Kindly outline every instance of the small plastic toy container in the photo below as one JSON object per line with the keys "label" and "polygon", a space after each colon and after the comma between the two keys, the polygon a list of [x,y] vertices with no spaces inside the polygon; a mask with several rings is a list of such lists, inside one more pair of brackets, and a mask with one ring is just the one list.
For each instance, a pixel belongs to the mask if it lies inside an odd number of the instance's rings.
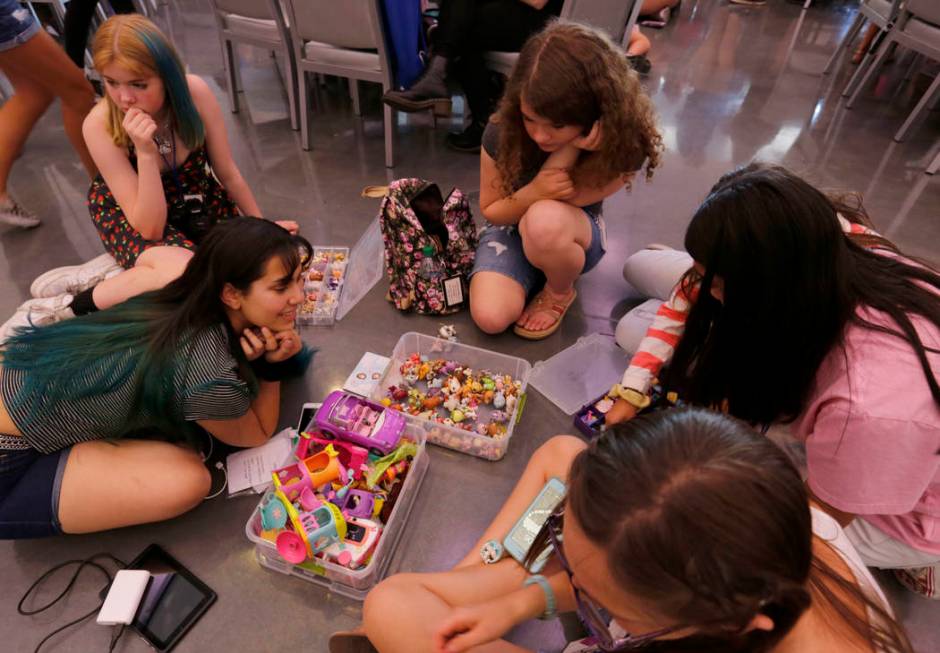
{"label": "small plastic toy container", "polygon": [[349,247],[325,247],[315,246],[310,266],[304,274],[304,284],[305,298],[297,312],[296,322],[297,326],[328,326],[334,324],[339,301],[345,282],[346,270],[349,259]]}
{"label": "small plastic toy container", "polygon": [[360,569],[353,569],[322,559],[309,559],[298,565],[293,565],[280,556],[274,543],[261,538],[261,501],[254,510],[246,525],[246,536],[255,546],[255,557],[261,566],[323,586],[329,590],[362,602],[369,591],[389,573],[389,564],[404,531],[416,496],[427,470],[429,459],[426,449],[426,423],[407,416],[404,436],[418,443],[418,451],[406,477],[397,501],[369,563]]}
{"label": "small plastic toy container", "polygon": [[[454,361],[477,370],[487,370],[495,374],[508,374],[521,383],[520,396],[508,420],[506,434],[498,439],[434,421],[423,421],[428,425],[427,440],[432,443],[488,460],[499,460],[505,455],[516,425],[520,419],[525,405],[525,397],[531,366],[526,360],[416,332],[407,332],[401,336],[393,351],[385,376],[377,385],[371,397],[372,401],[381,401],[386,395],[387,388],[402,383],[401,365],[410,355],[417,353],[430,359],[441,358]],[[481,408],[479,421],[485,421],[491,411]]]}
{"label": "small plastic toy container", "polygon": [[531,385],[568,415],[574,414],[607,391],[620,380],[630,361],[630,355],[619,347],[612,337],[594,333],[580,338],[571,346],[544,361],[538,361],[532,369]]}

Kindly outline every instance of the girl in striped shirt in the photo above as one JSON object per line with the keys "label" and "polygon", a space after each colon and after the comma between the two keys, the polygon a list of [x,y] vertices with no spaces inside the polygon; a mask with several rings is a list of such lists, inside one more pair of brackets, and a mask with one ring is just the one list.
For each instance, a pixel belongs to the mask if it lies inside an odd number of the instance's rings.
{"label": "girl in striped shirt", "polygon": [[192,446],[204,439],[201,428],[231,446],[255,446],[264,443],[278,426],[280,379],[303,373],[310,356],[293,326],[296,308],[303,298],[301,275],[311,250],[309,243],[274,224],[257,218],[237,217],[213,228],[181,276],[162,290],[146,293],[108,310],[52,325],[22,329],[4,344],[0,367],[0,538],[35,537],[63,532],[83,533],[167,519],[195,507],[207,493],[210,475]]}

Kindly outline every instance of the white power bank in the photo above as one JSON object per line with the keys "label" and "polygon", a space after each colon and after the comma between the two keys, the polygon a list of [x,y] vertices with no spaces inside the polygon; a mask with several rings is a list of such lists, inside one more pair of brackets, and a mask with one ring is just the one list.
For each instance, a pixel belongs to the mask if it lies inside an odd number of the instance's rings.
{"label": "white power bank", "polygon": [[131,624],[144,593],[151,575],[149,571],[143,570],[118,570],[96,619],[98,624],[107,626],[125,624]]}

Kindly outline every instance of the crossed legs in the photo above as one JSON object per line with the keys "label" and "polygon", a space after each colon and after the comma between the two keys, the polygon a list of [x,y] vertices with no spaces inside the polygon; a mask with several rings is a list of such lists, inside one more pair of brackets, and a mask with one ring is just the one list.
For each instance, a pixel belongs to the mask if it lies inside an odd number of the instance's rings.
{"label": "crossed legs", "polygon": [[[373,645],[382,653],[421,653],[433,651],[433,639],[436,629],[453,607],[480,603],[518,589],[527,574],[514,559],[505,559],[493,565],[483,565],[477,552],[483,543],[491,539],[503,539],[549,478],[556,476],[566,480],[572,459],[586,446],[580,439],[570,436],[556,436],[540,447],[533,455],[513,491],[477,544],[451,571],[436,573],[420,573],[398,574],[385,580],[369,593],[363,608],[364,629]],[[525,650],[500,639],[472,650],[484,653],[517,653]]]}

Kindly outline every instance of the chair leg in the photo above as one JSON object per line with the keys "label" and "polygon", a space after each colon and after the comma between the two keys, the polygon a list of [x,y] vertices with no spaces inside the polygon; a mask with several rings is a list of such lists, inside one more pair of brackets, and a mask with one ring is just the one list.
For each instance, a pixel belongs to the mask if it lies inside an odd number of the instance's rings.
{"label": "chair leg", "polygon": [[806,0],[803,7],[804,10],[808,9],[811,5],[812,4],[812,0]]}
{"label": "chair leg", "polygon": [[840,57],[843,49],[847,49],[854,39],[860,30],[864,21],[864,17],[859,13],[843,39],[838,45],[822,72],[823,75],[827,75],[832,71],[836,63]]}
{"label": "chair leg", "polygon": [[309,126],[309,95],[307,83],[307,73],[302,70],[298,70],[297,78],[298,82],[298,110],[300,121],[301,142],[303,150],[307,151],[311,149]]}
{"label": "chair leg", "polygon": [[940,75],[938,75],[925,93],[894,137],[894,141],[901,142],[904,140],[910,130],[927,108],[935,99],[935,97],[940,90]]}
{"label": "chair leg", "polygon": [[[860,79],[852,92],[851,96],[846,104],[846,108],[850,109],[873,76],[879,71],[885,60],[890,49],[891,39],[889,38],[880,44],[877,50],[877,54],[872,62],[868,65]],[[853,80],[863,71],[860,68]],[[867,59],[871,56],[870,52],[866,56]],[[862,64],[864,67],[865,63],[863,60]],[[847,87],[846,91],[850,90]],[[852,82],[848,85],[851,86]]]}
{"label": "chair leg", "polygon": [[354,115],[361,116],[360,94],[359,93],[358,80],[351,78],[347,79]]}
{"label": "chair leg", "polygon": [[383,103],[383,118],[384,128],[385,150],[385,164],[387,168],[394,168],[394,147],[395,129],[394,110],[388,105]]}
{"label": "chair leg", "polygon": [[[288,47],[282,51],[283,56],[286,60],[287,71],[285,75],[281,75],[287,93],[290,125],[292,130],[297,131],[299,128],[298,107],[297,70],[296,64],[292,50]],[[275,58],[275,67],[280,74],[280,69],[277,64],[277,60]]]}
{"label": "chair leg", "polygon": [[239,112],[238,97],[238,77],[236,70],[238,63],[235,57],[234,45],[232,41],[228,40],[223,40],[223,61],[227,83],[230,108],[233,113]]}
{"label": "chair leg", "polygon": [[858,83],[867,72],[874,58],[881,53],[881,49],[884,44],[886,33],[884,30],[880,30],[876,35],[867,49],[856,71],[846,86],[842,93],[842,97],[848,97],[854,93]]}
{"label": "chair leg", "polygon": [[926,172],[927,174],[932,175],[936,174],[940,168],[940,150],[937,154],[929,166],[927,167]]}

